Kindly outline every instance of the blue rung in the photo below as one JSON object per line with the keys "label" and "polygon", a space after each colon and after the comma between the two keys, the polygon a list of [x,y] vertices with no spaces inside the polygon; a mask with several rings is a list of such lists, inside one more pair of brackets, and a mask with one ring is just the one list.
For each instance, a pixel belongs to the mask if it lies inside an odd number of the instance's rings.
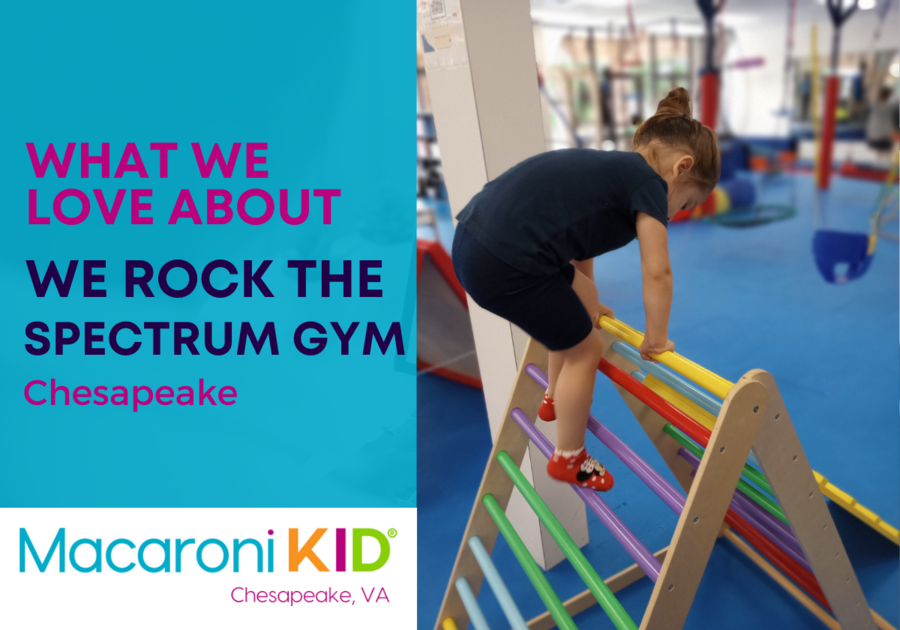
{"label": "blue rung", "polygon": [[[612,345],[612,349],[620,355],[636,364],[644,372],[652,375],[660,381],[710,413],[717,417],[721,411],[722,403],[715,398],[657,364],[643,360],[636,349],[620,341],[615,341]],[[762,469],[751,450],[747,460],[757,468]],[[633,371],[632,376],[641,382],[647,377],[639,371]]]}
{"label": "blue rung", "polygon": [[488,553],[477,535],[469,539],[469,545],[487,581],[490,585],[505,615],[513,630],[528,630],[527,624],[520,612]]}
{"label": "blue rung", "polygon": [[708,412],[718,417],[722,403],[715,398],[670,372],[659,364],[646,361],[642,359],[639,352],[632,347],[620,341],[615,341],[611,348],[625,358],[633,362],[644,372],[652,375]]}
{"label": "blue rung", "polygon": [[456,582],[456,587],[465,608],[470,618],[471,623],[475,630],[491,630],[477,602],[477,600],[468,582],[465,577],[460,577]]}

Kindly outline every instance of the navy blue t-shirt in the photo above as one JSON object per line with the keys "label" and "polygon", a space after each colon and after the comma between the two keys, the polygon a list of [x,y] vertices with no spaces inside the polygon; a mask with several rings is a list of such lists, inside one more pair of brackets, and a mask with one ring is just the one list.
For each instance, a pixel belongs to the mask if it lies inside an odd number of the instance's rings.
{"label": "navy blue t-shirt", "polygon": [[504,262],[524,272],[536,275],[549,275],[557,272],[572,260],[585,260],[624,246],[636,237],[636,212],[644,212],[667,226],[667,185],[639,153],[583,149],[564,149],[540,154],[525,160],[487,184],[469,203],[458,216],[459,222],[485,247]]}

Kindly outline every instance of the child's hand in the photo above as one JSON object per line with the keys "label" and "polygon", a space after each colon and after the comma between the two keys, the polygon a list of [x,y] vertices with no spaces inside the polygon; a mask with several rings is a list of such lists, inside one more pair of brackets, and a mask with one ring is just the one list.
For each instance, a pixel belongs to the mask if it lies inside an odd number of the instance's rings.
{"label": "child's hand", "polygon": [[640,354],[643,359],[654,363],[658,363],[658,361],[650,357],[650,353],[656,354],[660,354],[667,351],[674,351],[676,345],[670,340],[666,340],[664,344],[654,344],[650,342],[648,337],[645,337],[639,349]]}
{"label": "child's hand", "polygon": [[600,317],[606,316],[612,319],[615,319],[612,309],[603,304],[598,302],[598,314],[595,320],[594,319],[595,328],[601,328],[600,323]]}

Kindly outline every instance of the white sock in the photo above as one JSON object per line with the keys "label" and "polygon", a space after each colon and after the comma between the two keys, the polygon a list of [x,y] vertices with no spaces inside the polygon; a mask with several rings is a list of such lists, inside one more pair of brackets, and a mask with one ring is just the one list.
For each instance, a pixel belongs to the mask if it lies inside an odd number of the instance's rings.
{"label": "white sock", "polygon": [[564,458],[572,458],[578,456],[586,448],[583,446],[580,448],[575,450],[569,451],[564,451],[559,449],[555,449],[554,454]]}

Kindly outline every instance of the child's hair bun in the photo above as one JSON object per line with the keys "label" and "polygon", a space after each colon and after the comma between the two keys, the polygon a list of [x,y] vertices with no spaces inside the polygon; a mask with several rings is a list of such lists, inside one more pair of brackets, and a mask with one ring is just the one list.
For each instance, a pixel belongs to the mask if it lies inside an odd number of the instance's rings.
{"label": "child's hair bun", "polygon": [[683,115],[689,118],[692,118],[692,107],[690,95],[686,89],[682,87],[677,87],[669,92],[667,96],[659,102],[657,112],[657,116],[667,117]]}
{"label": "child's hair bun", "polygon": [[636,150],[650,146],[654,154],[658,147],[674,147],[684,150],[694,158],[695,162],[689,173],[689,178],[707,190],[712,190],[720,177],[720,155],[715,132],[692,117],[692,106],[689,92],[681,87],[675,87],[659,103],[656,113],[641,124],[636,131],[632,139],[632,149]]}

